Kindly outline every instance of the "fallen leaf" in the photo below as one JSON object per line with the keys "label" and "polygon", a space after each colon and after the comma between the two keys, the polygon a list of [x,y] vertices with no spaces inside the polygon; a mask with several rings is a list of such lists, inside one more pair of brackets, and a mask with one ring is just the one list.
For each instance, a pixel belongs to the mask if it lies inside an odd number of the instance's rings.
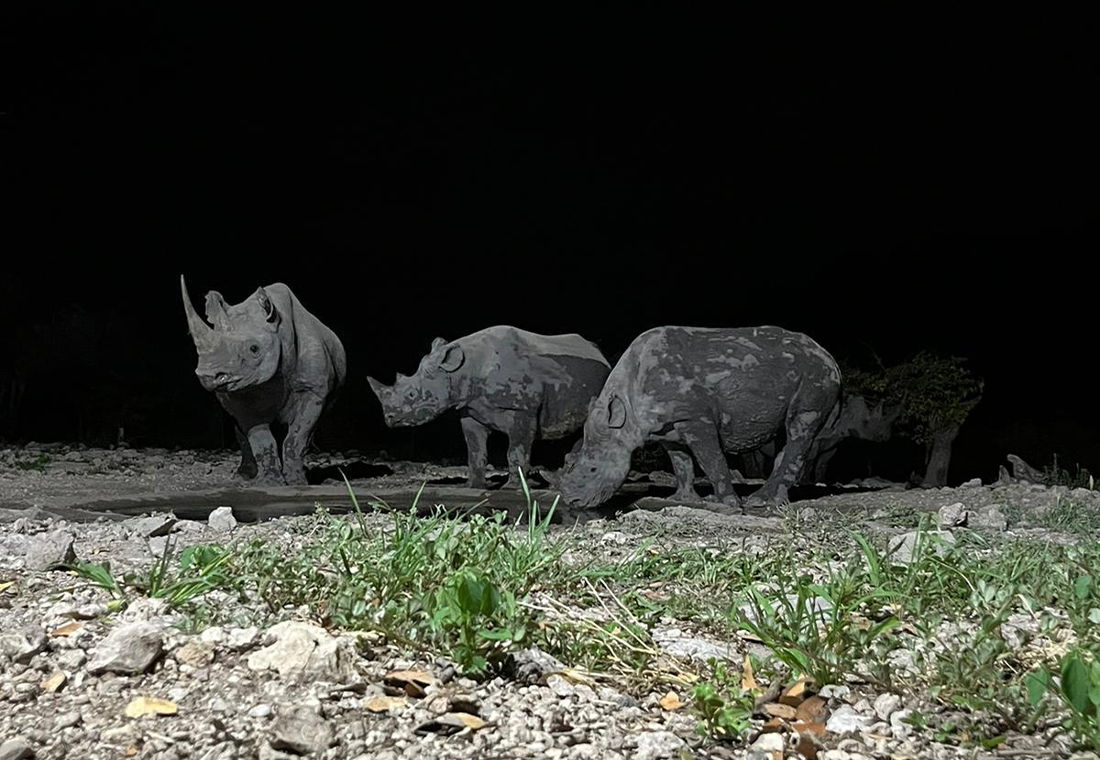
{"label": "fallen leaf", "polygon": [[5,591],[15,585],[15,581],[10,581],[8,582],[0,583],[0,592]]}
{"label": "fallen leaf", "polygon": [[379,696],[367,700],[364,705],[367,710],[374,713],[380,713],[406,706],[407,702],[404,698],[397,697]]}
{"label": "fallen leaf", "polygon": [[400,670],[392,672],[384,677],[385,682],[403,688],[408,696],[417,698],[425,696],[425,688],[435,683],[435,678],[426,671]]}
{"label": "fallen leaf", "polygon": [[760,687],[755,680],[751,660],[749,655],[745,654],[743,662],[742,689],[755,692],[760,691]]}
{"label": "fallen leaf", "polygon": [[797,753],[806,760],[817,760],[818,756],[817,745],[807,732],[798,734],[798,740],[795,746]]}
{"label": "fallen leaf", "polygon": [[55,693],[64,685],[67,680],[67,676],[64,672],[58,671],[41,682],[40,686],[46,693]]}
{"label": "fallen leaf", "polygon": [[473,731],[483,727],[487,724],[481,718],[467,713],[451,712],[440,716],[423,724],[416,729],[416,733],[438,733],[444,735],[450,735],[466,729]]}
{"label": "fallen leaf", "polygon": [[125,716],[132,718],[138,718],[143,716],[152,714],[165,715],[174,715],[178,713],[178,708],[176,704],[170,701],[151,697],[138,697],[130,702],[125,709]]}
{"label": "fallen leaf", "polygon": [[683,704],[675,692],[670,691],[663,697],[658,702],[665,711],[674,711],[682,707]]}
{"label": "fallen leaf", "polygon": [[60,626],[49,633],[50,638],[66,637],[71,636],[81,631],[85,628],[85,623],[73,622]]}
{"label": "fallen leaf", "polygon": [[796,712],[796,720],[807,723],[814,723],[819,721],[823,718],[827,703],[824,698],[817,696],[813,696],[808,698],[798,705]]}
{"label": "fallen leaf", "polygon": [[794,720],[796,713],[795,708],[781,703],[768,703],[763,706],[763,711],[769,715],[786,720]]}
{"label": "fallen leaf", "polygon": [[137,755],[139,751],[137,745],[132,744],[127,747],[126,754],[129,758]]}
{"label": "fallen leaf", "polygon": [[796,721],[790,725],[794,730],[801,734],[813,734],[817,736],[824,736],[826,732],[826,725],[822,722],[814,722]]}
{"label": "fallen leaf", "polygon": [[783,704],[795,707],[802,702],[806,695],[807,683],[807,679],[803,678],[798,681],[782,693],[778,701]]}

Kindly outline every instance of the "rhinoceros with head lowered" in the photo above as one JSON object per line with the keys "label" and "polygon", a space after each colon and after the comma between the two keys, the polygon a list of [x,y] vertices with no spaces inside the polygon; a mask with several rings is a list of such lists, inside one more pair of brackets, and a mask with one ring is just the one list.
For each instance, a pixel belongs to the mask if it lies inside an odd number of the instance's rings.
{"label": "rhinoceros with head lowered", "polygon": [[[233,418],[242,456],[239,474],[266,484],[304,484],[306,480],[302,458],[317,422],[345,381],[347,355],[335,333],[303,307],[288,286],[278,283],[258,288],[246,301],[229,306],[219,292],[212,291],[206,295],[205,312],[209,325],[197,315],[181,274],[181,290],[190,332],[199,356],[195,372],[203,388],[214,393],[221,405]],[[281,456],[271,426],[276,423],[285,427]]]}
{"label": "rhinoceros with head lowered", "polygon": [[398,374],[395,385],[389,388],[371,377],[367,379],[381,403],[386,423],[390,428],[422,425],[449,410],[457,410],[467,446],[469,468],[467,486],[484,489],[488,432],[497,431],[508,435],[509,484],[516,487],[519,468],[526,474],[534,440],[564,438],[582,429],[590,402],[599,392],[611,366],[594,344],[576,334],[540,335],[509,326],[493,326],[452,341],[436,338],[413,377]]}
{"label": "rhinoceros with head lowered", "polygon": [[807,335],[772,326],[729,329],[667,326],[651,329],[634,340],[617,363],[589,412],[580,453],[566,466],[559,484],[562,498],[573,505],[595,506],[609,499],[628,476],[632,453],[647,442],[660,442],[669,453],[678,486],[674,499],[699,501],[694,488],[694,462],[698,463],[713,485],[714,499],[734,507],[741,507],[724,454],[753,450],[785,430],[787,439],[766,482],[750,501],[754,504],[786,502],[789,488],[798,480],[813,440],[838,412],[841,376],[834,358]]}

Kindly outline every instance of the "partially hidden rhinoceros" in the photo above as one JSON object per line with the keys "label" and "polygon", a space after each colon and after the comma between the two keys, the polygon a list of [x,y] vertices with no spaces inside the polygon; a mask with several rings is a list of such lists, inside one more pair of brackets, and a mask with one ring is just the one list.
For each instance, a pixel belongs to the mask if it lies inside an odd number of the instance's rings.
{"label": "partially hidden rhinoceros", "polygon": [[581,450],[566,467],[558,484],[564,501],[579,506],[595,506],[609,499],[627,478],[633,452],[647,442],[660,442],[668,451],[677,481],[676,499],[699,501],[694,488],[694,462],[698,463],[714,488],[712,499],[743,510],[724,454],[753,450],[785,430],[787,439],[765,484],[750,499],[752,505],[786,502],[789,488],[797,482],[814,438],[837,415],[842,376],[832,356],[807,335],[772,326],[730,329],[665,326],[648,330],[633,341],[615,366],[588,414]]}
{"label": "partially hidden rhinoceros", "polygon": [[[306,309],[285,284],[277,283],[258,288],[246,301],[228,306],[221,294],[213,290],[206,295],[205,312],[209,325],[196,314],[182,274],[180,285],[190,332],[199,356],[195,372],[204,389],[213,392],[224,409],[232,416],[242,457],[238,474],[265,484],[306,484],[303,456],[319,419],[343,384],[346,373],[346,354],[336,334]],[[271,427],[274,423],[285,427],[281,456]]]}
{"label": "partially hidden rhinoceros", "polygon": [[381,403],[386,423],[390,428],[422,425],[449,410],[457,410],[468,450],[468,487],[486,487],[487,441],[490,430],[505,433],[509,440],[507,455],[509,478],[506,486],[518,487],[518,470],[528,473],[532,445],[536,439],[561,439],[582,430],[589,403],[599,392],[611,368],[597,346],[577,334],[542,335],[503,325],[490,327],[452,341],[436,337],[414,376],[397,375],[395,386],[386,386],[373,378],[367,379]]}

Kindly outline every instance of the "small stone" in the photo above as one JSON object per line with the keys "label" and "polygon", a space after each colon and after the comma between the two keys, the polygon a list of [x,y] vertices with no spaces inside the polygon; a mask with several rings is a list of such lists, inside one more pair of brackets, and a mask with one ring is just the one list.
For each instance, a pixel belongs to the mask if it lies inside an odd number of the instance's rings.
{"label": "small stone", "polygon": [[168,535],[177,521],[174,515],[170,514],[157,515],[141,518],[136,518],[126,522],[132,533],[142,537],[160,537]]}
{"label": "small stone", "polygon": [[226,636],[226,645],[232,650],[236,652],[241,652],[252,648],[255,644],[259,636],[259,629],[255,627],[237,628],[229,630]]}
{"label": "small stone", "polygon": [[63,651],[59,654],[57,660],[60,667],[66,670],[75,671],[87,662],[87,655],[81,649],[71,649]]}
{"label": "small stone", "polygon": [[236,527],[237,521],[230,507],[226,506],[217,508],[211,512],[208,518],[208,524],[210,528],[220,531],[231,531]]}
{"label": "small stone", "polygon": [[559,674],[554,674],[547,677],[546,684],[555,695],[560,698],[567,698],[572,696],[575,692],[572,684]]}
{"label": "small stone", "polygon": [[0,653],[5,654],[18,664],[28,664],[36,654],[46,650],[48,641],[45,631],[35,626],[28,626],[17,632],[0,636]]}
{"label": "small stone", "polygon": [[287,750],[300,754],[321,754],[333,743],[336,731],[310,708],[299,707],[277,716],[274,725],[274,740],[270,743],[274,749]]}
{"label": "small stone", "polygon": [[350,683],[356,679],[354,643],[349,638],[337,639],[318,626],[297,621],[287,621],[271,627],[265,634],[266,640],[275,642],[269,646],[250,655],[246,661],[250,670],[275,670],[285,678],[294,678],[304,682],[323,681],[331,683]]}
{"label": "small stone", "polygon": [[845,704],[836,709],[830,716],[826,724],[826,730],[831,733],[839,734],[860,732],[868,727],[871,722],[870,718],[859,714],[852,706]]}
{"label": "small stone", "polygon": [[60,730],[75,726],[82,721],[82,716],[77,710],[60,715],[55,722],[55,729]]}
{"label": "small stone", "polygon": [[968,511],[965,505],[960,502],[944,506],[940,508],[938,513],[941,528],[952,528],[966,525],[968,517]]}
{"label": "small stone", "polygon": [[42,571],[65,569],[77,562],[74,547],[75,538],[71,532],[64,530],[58,530],[50,533],[38,535],[33,538],[27,551],[26,562],[27,569]]}
{"label": "small stone", "polygon": [[200,640],[205,643],[215,646],[217,646],[225,642],[226,638],[226,631],[220,626],[211,626],[200,633]]}
{"label": "small stone", "polygon": [[883,721],[889,721],[892,714],[900,705],[901,699],[898,695],[890,693],[885,693],[874,699],[873,708],[876,716]]}
{"label": "small stone", "polygon": [[132,623],[117,627],[97,646],[87,670],[94,675],[106,672],[112,672],[124,675],[137,675],[147,671],[163,652],[162,634],[159,628],[148,623]]}
{"label": "small stone", "polygon": [[260,704],[253,707],[248,713],[249,717],[256,718],[269,718],[272,714],[272,707],[266,704]]}
{"label": "small stone", "polygon": [[943,544],[955,544],[954,535],[949,531],[928,531],[923,533],[914,531],[891,538],[889,545],[889,553],[893,561],[900,564],[910,564],[917,550],[919,540],[924,547],[923,551],[933,551],[939,556],[943,556],[948,549]]}
{"label": "small stone", "polygon": [[214,659],[214,649],[213,645],[199,641],[191,641],[177,649],[173,654],[174,658],[179,662],[195,668],[203,668],[210,664]]}
{"label": "small stone", "polygon": [[819,690],[818,695],[826,699],[848,700],[851,693],[850,687],[843,685],[827,684]]}
{"label": "small stone", "polygon": [[973,478],[963,483],[961,487],[968,488],[977,488],[982,486],[982,482],[980,478]]}
{"label": "small stone", "polygon": [[752,745],[753,749],[759,751],[768,753],[779,752],[781,757],[786,747],[786,739],[784,735],[774,732],[768,732],[760,735]]}
{"label": "small stone", "polygon": [[26,760],[34,757],[34,752],[24,739],[18,737],[6,741],[0,744],[0,760]]}
{"label": "small stone", "polygon": [[632,760],[662,760],[676,757],[680,749],[686,745],[678,735],[668,731],[647,731],[637,734],[637,748]]}
{"label": "small stone", "polygon": [[995,505],[984,507],[971,517],[970,524],[972,528],[979,528],[998,532],[1005,531],[1008,525],[1007,519],[1003,512]]}

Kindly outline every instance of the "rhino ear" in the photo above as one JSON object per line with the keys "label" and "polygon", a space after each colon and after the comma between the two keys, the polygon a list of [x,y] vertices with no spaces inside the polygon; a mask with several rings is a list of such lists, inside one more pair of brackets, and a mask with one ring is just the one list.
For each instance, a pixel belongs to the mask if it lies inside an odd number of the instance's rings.
{"label": "rhino ear", "polygon": [[208,322],[218,329],[225,329],[227,320],[226,304],[222,295],[216,291],[211,291],[207,293],[205,301],[205,312]]}
{"label": "rhino ear", "polygon": [[438,351],[438,350],[447,343],[442,337],[436,337],[432,342],[431,346],[430,353],[434,353]]}
{"label": "rhino ear", "polygon": [[444,353],[440,362],[440,367],[445,371],[450,373],[455,371],[461,367],[465,358],[463,348],[459,345],[455,344],[447,348]]}
{"label": "rhino ear", "polygon": [[608,405],[608,426],[613,429],[620,429],[625,425],[626,417],[626,410],[625,405],[621,398],[616,395],[611,398]]}
{"label": "rhino ear", "polygon": [[273,303],[263,287],[259,287],[256,293],[256,297],[264,311],[265,318],[267,322],[272,323],[276,321],[278,317],[278,313]]}

